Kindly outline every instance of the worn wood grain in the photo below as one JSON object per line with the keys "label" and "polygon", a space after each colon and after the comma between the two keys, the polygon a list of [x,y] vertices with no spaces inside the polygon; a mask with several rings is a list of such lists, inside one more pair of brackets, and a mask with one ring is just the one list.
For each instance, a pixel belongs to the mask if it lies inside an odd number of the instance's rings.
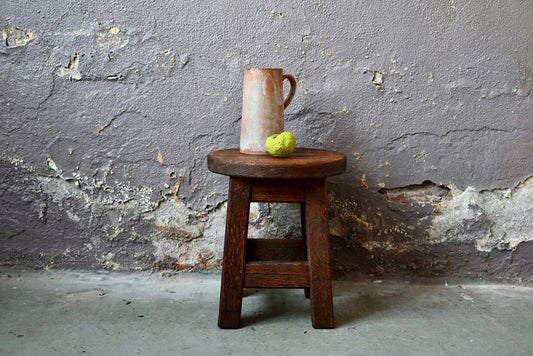
{"label": "worn wood grain", "polygon": [[310,287],[310,300],[312,312],[312,324],[314,328],[334,328],[334,322],[331,281],[330,252],[328,226],[328,216],[326,194],[326,187],[324,179],[308,179],[306,182],[306,194],[305,211],[306,229],[307,251],[309,263]]}
{"label": "worn wood grain", "polygon": [[307,261],[300,261],[298,262],[249,262],[246,266],[245,287],[256,288],[303,288],[309,286],[309,269]]}
{"label": "worn wood grain", "polygon": [[248,239],[247,244],[247,261],[307,261],[307,254],[303,240],[285,240],[263,239]]}
{"label": "worn wood grain", "polygon": [[252,179],[252,201],[257,202],[303,202],[305,199],[305,180],[301,179]]}
{"label": "worn wood grain", "polygon": [[[301,233],[304,250],[306,251],[306,258],[307,256],[307,247],[306,228],[306,224],[305,215],[306,217],[305,210],[305,199],[304,201],[300,203],[300,208],[301,228]],[[309,299],[310,297],[310,289],[311,288],[308,287],[304,288],[304,293],[305,297]],[[304,184],[304,188],[305,190],[305,186]]]}
{"label": "worn wood grain", "polygon": [[221,289],[218,324],[220,328],[239,328],[240,324],[246,257],[246,244],[248,228],[249,211],[250,197],[251,197],[250,180],[246,178],[235,177],[231,177],[229,182],[228,199],[222,273]]}
{"label": "worn wood grain", "polygon": [[336,152],[324,150],[308,148],[296,148],[295,152],[290,156],[285,158],[276,158],[269,155],[249,155],[240,153],[238,148],[222,150],[209,153],[207,157],[208,165],[208,169],[213,172],[230,176],[237,176],[253,178],[303,179],[312,178],[321,178],[336,175],[345,171],[346,167],[346,158],[344,154]]}

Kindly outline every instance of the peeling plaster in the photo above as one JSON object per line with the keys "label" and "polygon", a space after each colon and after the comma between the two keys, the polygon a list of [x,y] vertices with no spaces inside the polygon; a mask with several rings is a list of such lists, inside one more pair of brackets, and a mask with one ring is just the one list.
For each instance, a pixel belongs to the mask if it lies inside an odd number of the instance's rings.
{"label": "peeling plaster", "polygon": [[152,212],[146,214],[142,218],[152,223],[159,232],[150,234],[150,239],[155,248],[156,264],[163,268],[170,268],[180,270],[193,268],[199,265],[204,269],[220,267],[222,246],[225,228],[225,205],[221,205],[208,213],[192,210],[176,197],[172,196],[165,200]]}
{"label": "peeling plaster", "polygon": [[34,34],[30,31],[16,27],[12,27],[9,17],[6,21],[6,24],[2,32],[4,43],[7,48],[13,48],[26,46],[29,42],[35,39]]}
{"label": "peeling plaster", "polygon": [[127,41],[123,38],[121,29],[115,26],[106,31],[100,32],[98,34],[97,41],[100,46],[105,47],[112,46],[116,46],[123,47],[127,45]]}
{"label": "peeling plaster", "polygon": [[60,77],[67,77],[67,79],[77,81],[81,80],[82,78],[81,72],[79,70],[79,55],[76,53],[71,59],[66,67],[59,67],[57,71],[57,75]]}
{"label": "peeling plaster", "polygon": [[[103,241],[114,241],[123,235],[138,236],[138,230],[144,231],[144,238],[153,245],[154,265],[159,268],[188,269],[195,268],[200,264],[202,268],[216,268],[220,266],[225,220],[225,203],[206,211],[198,211],[190,208],[173,193],[163,196],[160,202],[155,203],[151,202],[151,193],[148,189],[123,186],[114,188],[105,186],[103,182],[93,182],[87,177],[66,178],[62,169],[58,167],[52,157],[47,158],[46,163],[55,176],[48,177],[37,174],[35,168],[28,165],[21,159],[3,157],[15,166],[33,173],[39,185],[33,188],[43,193],[50,198],[43,209],[47,209],[46,205],[55,204],[71,223],[83,225],[104,217],[108,220],[100,228],[105,234],[91,236],[85,244],[87,251],[91,251],[97,246],[101,246]],[[121,269],[125,267],[115,260],[116,252],[103,250],[97,258],[103,267],[111,269]],[[106,192],[105,196],[99,193]]]}
{"label": "peeling plaster", "polygon": [[385,73],[381,71],[375,71],[373,72],[372,83],[374,83],[376,87],[376,89],[381,90],[383,89],[384,79]]}
{"label": "peeling plaster", "polygon": [[441,202],[435,206],[436,215],[431,219],[431,225],[429,229],[429,243],[441,243],[449,241],[466,242],[473,242],[479,251],[489,252],[494,249],[503,250],[515,250],[520,243],[533,241],[533,195],[533,176],[511,189],[496,189],[488,191],[477,191],[470,187],[462,191],[451,185],[453,198],[449,201]]}
{"label": "peeling plaster", "polygon": [[[479,191],[472,187],[461,190],[451,183],[446,187],[440,187],[430,182],[380,191],[395,205],[389,206],[405,215],[409,214],[410,218],[398,218],[381,208],[365,209],[355,202],[337,200],[330,195],[330,235],[352,240],[349,234],[368,251],[384,250],[399,253],[419,250],[425,246],[452,244],[474,245],[479,252],[489,252],[495,249],[514,251],[519,244],[533,241],[533,176],[513,188],[486,190]],[[417,238],[421,234],[426,235],[425,239]]]}
{"label": "peeling plaster", "polygon": [[250,210],[248,233],[249,238],[287,239],[301,239],[301,216],[299,203],[251,203]]}
{"label": "peeling plaster", "polygon": [[449,197],[450,191],[447,187],[437,185],[430,181],[425,181],[420,184],[397,188],[381,188],[378,192],[384,195],[387,200],[399,203],[416,203],[420,205],[437,203]]}

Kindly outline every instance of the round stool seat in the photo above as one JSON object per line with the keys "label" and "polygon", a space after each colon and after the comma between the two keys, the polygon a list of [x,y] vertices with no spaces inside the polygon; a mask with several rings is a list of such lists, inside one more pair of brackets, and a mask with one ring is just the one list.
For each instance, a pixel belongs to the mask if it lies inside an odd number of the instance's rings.
{"label": "round stool seat", "polygon": [[285,158],[278,158],[268,155],[253,155],[240,153],[238,148],[215,151],[210,153],[207,158],[209,170],[215,173],[237,177],[260,178],[297,179],[322,178],[340,174],[344,172],[346,168],[346,158],[344,154],[336,152],[318,149],[306,148],[297,148],[293,154]]}

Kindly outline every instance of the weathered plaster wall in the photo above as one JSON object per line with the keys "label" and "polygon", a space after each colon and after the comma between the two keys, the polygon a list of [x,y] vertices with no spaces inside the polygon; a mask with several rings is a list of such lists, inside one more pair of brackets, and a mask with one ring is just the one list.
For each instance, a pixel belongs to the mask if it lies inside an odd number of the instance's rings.
{"label": "weathered plaster wall", "polygon": [[[336,273],[374,275],[398,273],[532,279],[533,271],[533,99],[533,4],[529,1],[267,1],[129,1],[62,1],[46,2],[0,2],[0,19],[3,23],[3,41],[0,47],[0,202],[0,262],[41,268],[182,269],[219,267],[221,259],[227,180],[206,171],[205,158],[208,151],[238,145],[244,67],[282,67],[297,77],[299,86],[295,99],[286,112],[286,128],[295,133],[300,145],[341,151],[348,156],[348,172],[330,180],[330,229]],[[256,204],[252,208],[251,234],[276,237],[298,236],[298,211],[288,204]]]}

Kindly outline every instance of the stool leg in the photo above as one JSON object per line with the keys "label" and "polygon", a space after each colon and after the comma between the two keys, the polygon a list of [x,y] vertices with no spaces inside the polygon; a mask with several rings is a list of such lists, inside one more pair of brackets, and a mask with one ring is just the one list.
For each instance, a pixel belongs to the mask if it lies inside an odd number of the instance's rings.
{"label": "stool leg", "polygon": [[[305,226],[306,228],[305,211],[305,203],[301,201],[300,205],[301,223],[301,233],[304,244],[306,247],[306,233]],[[304,290],[305,297],[309,299],[310,297],[310,288],[306,287]]]}
{"label": "stool leg", "polygon": [[226,226],[224,247],[220,301],[218,326],[221,328],[239,328],[240,324],[243,290],[245,273],[246,245],[248,226],[250,198],[251,192],[249,179],[234,177],[230,177],[228,196]]}
{"label": "stool leg", "polygon": [[334,328],[334,323],[331,278],[330,253],[328,223],[328,216],[326,194],[326,186],[325,179],[307,179],[306,184],[305,219],[306,223],[307,250],[309,265],[310,293],[310,299],[312,318],[312,324],[314,328]]}

